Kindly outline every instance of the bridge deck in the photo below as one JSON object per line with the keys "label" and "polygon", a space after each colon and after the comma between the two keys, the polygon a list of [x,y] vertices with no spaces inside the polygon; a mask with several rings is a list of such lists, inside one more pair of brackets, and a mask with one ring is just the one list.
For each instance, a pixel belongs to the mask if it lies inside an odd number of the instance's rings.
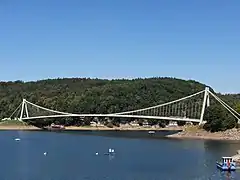
{"label": "bridge deck", "polygon": [[22,118],[22,120],[38,119],[49,118],[67,117],[117,117],[128,118],[145,119],[155,119],[159,120],[180,121],[187,121],[196,122],[200,122],[200,120],[198,119],[183,118],[177,117],[169,117],[151,116],[133,115],[129,115],[111,114],[66,114],[64,115],[54,115],[46,116],[28,117]]}

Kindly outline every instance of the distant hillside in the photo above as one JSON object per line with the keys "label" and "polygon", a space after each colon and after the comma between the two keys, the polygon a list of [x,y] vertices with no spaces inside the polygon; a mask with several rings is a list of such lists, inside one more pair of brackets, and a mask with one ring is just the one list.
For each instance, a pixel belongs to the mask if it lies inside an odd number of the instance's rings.
{"label": "distant hillside", "polygon": [[234,106],[234,104],[239,103],[240,99],[240,93],[238,94],[227,94],[221,95],[220,93],[220,97],[221,97],[226,101],[232,105]]}
{"label": "distant hillside", "polygon": [[24,98],[31,102],[51,108],[56,110],[79,113],[110,113],[123,111],[132,109],[136,109],[150,106],[173,100],[195,93],[204,89],[206,85],[190,80],[189,81],[172,78],[155,78],[126,80],[105,80],[97,79],[75,78],[66,78],[64,79],[51,79],[34,82],[27,82],[25,83],[20,81],[12,82],[0,82],[0,118],[8,117],[20,103],[23,97]]}

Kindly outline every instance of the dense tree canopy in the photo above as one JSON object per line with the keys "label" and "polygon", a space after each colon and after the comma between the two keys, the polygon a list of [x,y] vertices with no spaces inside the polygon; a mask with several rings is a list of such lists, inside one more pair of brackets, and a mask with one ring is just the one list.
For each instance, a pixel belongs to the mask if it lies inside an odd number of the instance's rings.
{"label": "dense tree canopy", "polygon": [[222,131],[236,127],[237,123],[236,118],[225,110],[222,106],[215,104],[211,106],[210,106],[207,108],[205,114],[206,112],[204,119],[208,120],[206,124],[204,126],[205,129],[212,132],[221,131]]}
{"label": "dense tree canopy", "polygon": [[[204,119],[208,121],[207,122],[204,126],[205,129],[214,132],[219,131],[223,131],[234,127],[238,127],[238,123],[236,117],[235,117],[221,105],[220,104],[220,103],[213,99],[213,101],[212,105],[207,108],[205,114]],[[240,113],[240,108],[239,110],[240,104],[240,94],[228,94],[224,95],[218,94],[218,96],[238,113]],[[233,113],[239,118],[240,118],[239,114],[232,112]]]}
{"label": "dense tree canopy", "polygon": [[[33,82],[24,82],[20,81],[10,82],[0,82],[0,119],[11,116],[11,114],[21,102],[23,98],[27,99],[29,101],[42,106],[61,111],[76,113],[110,113],[119,112],[136,109],[152,106],[173,100],[195,93],[204,89],[205,85],[195,81],[189,80],[188,81],[174,78],[153,78],[128,80],[124,79],[118,80],[108,80],[79,78],[65,78],[63,79],[50,79]],[[240,107],[239,103],[240,95],[220,95],[223,99],[229,102],[240,112]],[[66,118],[55,120],[68,125],[82,125],[78,118]],[[205,117],[210,118],[209,123],[212,119],[221,119],[221,117],[213,116],[206,112]],[[40,120],[44,125],[50,122],[47,120]],[[217,112],[218,116],[223,116],[221,113]],[[152,119],[151,124],[157,124]],[[120,120],[115,120],[115,123],[119,123]],[[222,126],[230,127],[224,124]],[[210,122],[207,126],[211,126]],[[89,122],[87,119],[85,123]],[[223,128],[217,129],[222,130]]]}

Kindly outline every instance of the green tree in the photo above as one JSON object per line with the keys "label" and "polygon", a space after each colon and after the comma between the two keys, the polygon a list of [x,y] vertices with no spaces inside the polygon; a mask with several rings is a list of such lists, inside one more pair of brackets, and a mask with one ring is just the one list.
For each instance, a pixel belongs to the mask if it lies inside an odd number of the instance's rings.
{"label": "green tree", "polygon": [[159,120],[158,123],[159,127],[163,128],[167,126],[168,122],[169,121],[163,120]]}
{"label": "green tree", "polygon": [[179,121],[177,122],[178,126],[183,126],[187,123],[184,121]]}
{"label": "green tree", "polygon": [[84,120],[83,124],[86,126],[90,126],[91,122],[93,119],[94,118],[89,117],[85,117]]}
{"label": "green tree", "polygon": [[233,128],[237,126],[237,123],[235,118],[231,115],[220,105],[212,105],[214,106],[209,106],[206,110],[204,118],[208,122],[202,127],[208,131],[215,132],[220,131],[224,131],[224,130]]}
{"label": "green tree", "polygon": [[240,113],[240,102],[236,104],[236,110],[239,114]]}
{"label": "green tree", "polygon": [[149,125],[153,126],[158,124],[158,120],[154,119],[148,119],[147,121]]}
{"label": "green tree", "polygon": [[113,126],[120,127],[121,119],[119,118],[113,118],[112,121]]}
{"label": "green tree", "polygon": [[143,119],[138,119],[138,122],[139,126],[143,126],[143,121],[144,123]]}

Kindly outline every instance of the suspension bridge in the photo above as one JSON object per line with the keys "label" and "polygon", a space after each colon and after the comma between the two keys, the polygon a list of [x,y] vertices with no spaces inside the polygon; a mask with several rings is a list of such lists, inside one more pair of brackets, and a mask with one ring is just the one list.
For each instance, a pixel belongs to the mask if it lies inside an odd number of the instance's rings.
{"label": "suspension bridge", "polygon": [[141,109],[134,110],[116,113],[106,114],[87,114],[63,112],[46,108],[28,101],[24,98],[22,102],[12,114],[10,118],[14,117],[14,115],[18,114],[17,119],[21,121],[28,120],[32,120],[48,118],[73,117],[97,117],[122,118],[145,119],[167,120],[172,121],[180,121],[193,122],[203,124],[207,121],[204,120],[204,115],[206,107],[210,106],[210,96],[212,97],[219,103],[240,122],[240,115],[231,107],[212,92],[210,90],[207,86],[204,90],[188,96],[169,102],[154,106]]}

